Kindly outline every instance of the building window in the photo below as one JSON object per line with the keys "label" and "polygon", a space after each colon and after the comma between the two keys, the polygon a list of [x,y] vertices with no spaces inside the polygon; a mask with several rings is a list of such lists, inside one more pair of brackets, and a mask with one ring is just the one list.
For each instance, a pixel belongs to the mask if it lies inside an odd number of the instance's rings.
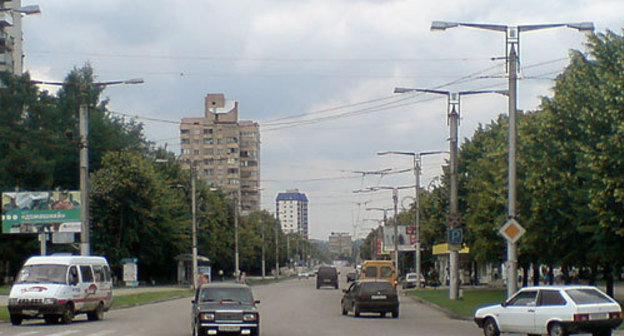
{"label": "building window", "polygon": [[213,130],[211,129],[204,129],[204,134],[213,134]]}
{"label": "building window", "polygon": [[181,154],[185,155],[189,155],[190,153],[190,149],[182,149],[181,152]]}
{"label": "building window", "polygon": [[188,139],[181,139],[181,144],[190,144],[190,140]]}
{"label": "building window", "polygon": [[239,180],[237,179],[228,179],[228,184],[231,185],[235,185],[239,184]]}
{"label": "building window", "polygon": [[218,148],[217,151],[217,155],[223,155],[225,154],[225,150],[221,148]]}
{"label": "building window", "polygon": [[214,159],[210,158],[208,159],[204,159],[204,164],[206,165],[210,165],[214,164]]}
{"label": "building window", "polygon": [[213,148],[205,148],[203,151],[204,155],[213,155],[214,153],[214,152]]}
{"label": "building window", "polygon": [[236,168],[228,168],[227,173],[230,174],[238,174],[238,169]]}
{"label": "building window", "polygon": [[216,140],[216,144],[223,144],[223,139],[221,138],[217,138]]}
{"label": "building window", "polygon": [[214,170],[212,169],[204,169],[204,175],[205,175],[209,176],[214,175]]}
{"label": "building window", "polygon": [[237,143],[238,141],[239,140],[235,137],[227,137],[226,139],[226,143],[228,144]]}
{"label": "building window", "polygon": [[195,128],[191,130],[191,134],[193,135],[197,135],[201,134],[201,130],[196,128]]}
{"label": "building window", "polygon": [[196,149],[197,150],[193,150],[193,155],[200,155],[200,150]]}
{"label": "building window", "polygon": [[238,149],[236,148],[228,148],[228,152],[231,154],[237,153],[238,151]]}
{"label": "building window", "polygon": [[189,134],[189,129],[184,129],[180,130],[180,133],[183,134]]}
{"label": "building window", "polygon": [[203,143],[206,144],[213,144],[213,139],[211,138],[204,138],[204,139]]}
{"label": "building window", "polygon": [[233,165],[237,164],[238,159],[236,158],[228,158],[227,160],[227,164],[229,165]]}

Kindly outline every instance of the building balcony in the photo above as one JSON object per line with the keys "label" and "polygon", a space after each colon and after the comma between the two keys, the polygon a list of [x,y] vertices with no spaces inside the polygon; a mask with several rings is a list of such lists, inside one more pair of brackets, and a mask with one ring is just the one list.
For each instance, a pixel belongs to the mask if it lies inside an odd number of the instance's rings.
{"label": "building balcony", "polygon": [[12,51],[14,43],[13,42],[13,38],[5,32],[0,31],[0,52]]}
{"label": "building balcony", "polygon": [[0,53],[0,66],[5,66],[10,67],[12,64],[12,59],[10,54],[8,53]]}
{"label": "building balcony", "polygon": [[0,27],[5,28],[3,27],[13,26],[13,17],[10,11],[6,9],[0,9]]}

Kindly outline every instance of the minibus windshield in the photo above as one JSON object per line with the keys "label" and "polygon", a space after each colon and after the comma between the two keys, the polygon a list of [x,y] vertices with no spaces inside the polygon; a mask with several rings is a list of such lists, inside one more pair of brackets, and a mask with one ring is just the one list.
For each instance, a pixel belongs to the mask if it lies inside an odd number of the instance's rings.
{"label": "minibus windshield", "polygon": [[60,265],[44,264],[42,265],[28,265],[23,267],[19,273],[16,280],[16,284],[25,283],[51,283],[66,284],[67,265]]}

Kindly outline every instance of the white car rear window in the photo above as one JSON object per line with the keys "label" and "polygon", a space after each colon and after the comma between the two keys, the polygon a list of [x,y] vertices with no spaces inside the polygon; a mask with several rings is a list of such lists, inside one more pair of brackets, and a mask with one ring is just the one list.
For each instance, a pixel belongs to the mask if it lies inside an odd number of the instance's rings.
{"label": "white car rear window", "polygon": [[594,289],[586,289],[569,289],[565,291],[570,297],[577,305],[588,304],[609,303],[613,302],[609,297]]}

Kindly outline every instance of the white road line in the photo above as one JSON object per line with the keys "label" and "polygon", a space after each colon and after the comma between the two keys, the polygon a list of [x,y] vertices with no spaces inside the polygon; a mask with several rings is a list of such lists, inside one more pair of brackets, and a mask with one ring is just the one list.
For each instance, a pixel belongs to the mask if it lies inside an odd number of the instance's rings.
{"label": "white road line", "polygon": [[77,333],[80,331],[78,330],[66,330],[66,331],[50,334],[45,335],[48,336],[63,336],[72,334]]}
{"label": "white road line", "polygon": [[39,333],[36,331],[28,331],[30,332],[26,332],[15,334],[15,336],[22,336],[33,335]]}
{"label": "white road line", "polygon": [[33,335],[39,333],[36,331],[28,331],[30,332],[26,332],[15,334],[15,336],[22,336]]}
{"label": "white road line", "polygon": [[114,330],[103,330],[98,332],[86,335],[87,336],[103,336],[116,333],[118,331]]}

